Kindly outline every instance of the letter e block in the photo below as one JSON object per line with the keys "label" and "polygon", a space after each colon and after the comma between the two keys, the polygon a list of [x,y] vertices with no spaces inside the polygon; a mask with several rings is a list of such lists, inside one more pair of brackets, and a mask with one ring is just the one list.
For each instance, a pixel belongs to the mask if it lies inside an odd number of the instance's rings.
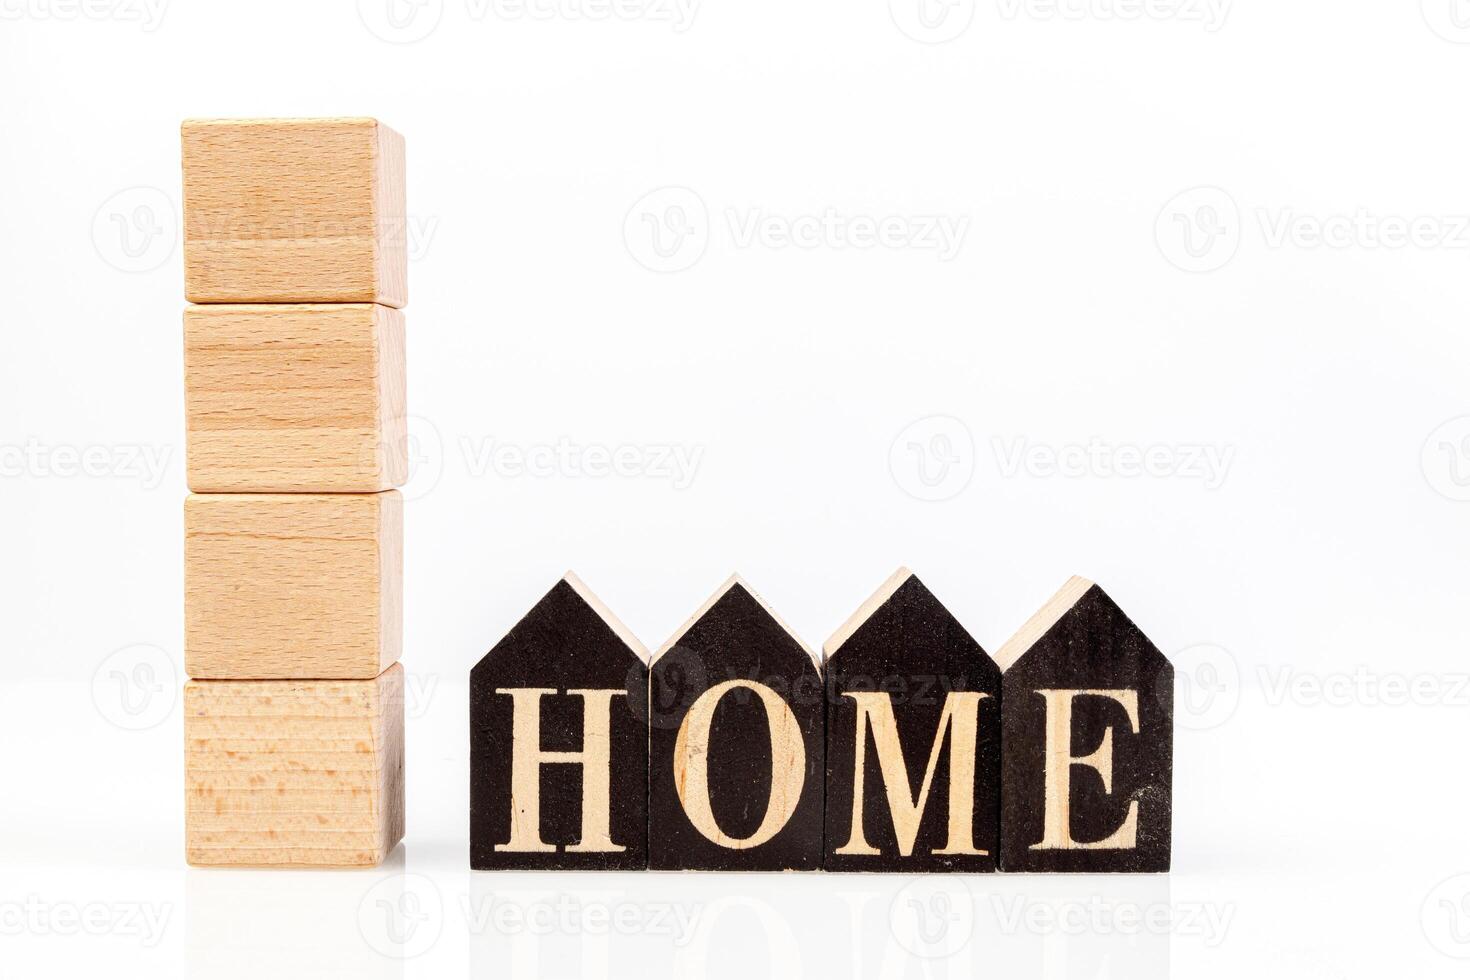
{"label": "letter e block", "polygon": [[825,869],[833,871],[930,872],[995,872],[999,843],[1001,739],[1000,670],[983,649],[910,571],[901,568],[828,642],[825,649],[827,712]]}
{"label": "letter e block", "polygon": [[473,869],[637,870],[647,865],[647,802],[646,649],[579,580],[569,572],[471,671],[470,862]]}
{"label": "letter e block", "polygon": [[1170,868],[1172,811],[1173,666],[1099,586],[1075,576],[996,653],[1002,672],[1002,870],[1009,872],[1165,872]]}
{"label": "letter e block", "polygon": [[820,666],[813,655],[737,576],[726,583],[659,652],[651,665],[649,812],[650,868],[665,870],[775,871],[820,869],[822,852],[824,713]]}

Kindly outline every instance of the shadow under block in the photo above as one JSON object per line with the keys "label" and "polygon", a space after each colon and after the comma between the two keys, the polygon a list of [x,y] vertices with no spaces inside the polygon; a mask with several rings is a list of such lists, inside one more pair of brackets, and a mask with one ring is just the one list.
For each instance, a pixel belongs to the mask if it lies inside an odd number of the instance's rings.
{"label": "shadow under block", "polygon": [[1002,870],[1009,872],[1165,872],[1170,868],[1172,812],[1173,667],[1098,585],[1074,577],[995,656],[1002,670]]}
{"label": "shadow under block", "polygon": [[656,655],[650,668],[649,864],[652,869],[744,871],[815,870],[821,867],[823,807],[823,699],[821,673],[815,658],[741,580],[732,577]]}
{"label": "shadow under block", "polygon": [[373,679],[400,658],[402,630],[402,497],[396,490],[377,494],[194,494],[185,500],[185,671],[194,678],[247,680],[285,678]]}
{"label": "shadow under block", "polygon": [[225,305],[189,307],[184,315],[188,482],[195,492],[377,492],[401,485],[407,477],[406,381],[403,313],[374,303],[332,305]]}
{"label": "shadow under block", "polygon": [[994,872],[999,848],[1001,737],[1000,670],[983,649],[911,572],[901,568],[829,641],[824,651],[827,699],[825,869],[832,871],[915,872]]}
{"label": "shadow under block", "polygon": [[182,126],[185,279],[187,300],[197,303],[377,303],[398,308],[406,304],[406,221],[404,144],[401,135],[370,118],[330,118],[322,119],[205,119],[185,121]]}
{"label": "shadow under block", "polygon": [[268,681],[190,681],[185,684],[186,858],[193,865],[266,866],[373,866],[382,862],[404,834],[404,687],[402,666],[397,664],[370,680]]}
{"label": "shadow under block", "polygon": [[568,574],[470,671],[470,864],[473,869],[637,870],[647,866],[647,651],[574,575]]}

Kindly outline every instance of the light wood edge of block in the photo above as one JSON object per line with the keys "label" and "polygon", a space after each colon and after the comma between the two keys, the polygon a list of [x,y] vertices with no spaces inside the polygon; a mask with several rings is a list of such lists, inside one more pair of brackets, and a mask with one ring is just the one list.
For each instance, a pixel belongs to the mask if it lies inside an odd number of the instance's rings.
{"label": "light wood edge of block", "polygon": [[913,574],[907,567],[900,567],[830,636],[823,646],[824,659],[830,661],[837,652],[866,621],[889,600],[892,596]]}
{"label": "light wood edge of block", "polygon": [[378,469],[383,490],[401,488],[408,480],[406,325],[405,314],[400,310],[377,303],[374,307],[375,371],[378,381],[378,423],[380,438]]}
{"label": "light wood edge of block", "polygon": [[993,656],[1002,673],[1006,671],[1024,656],[1077,602],[1095,584],[1090,580],[1073,575],[1046,603],[1023,624],[1020,629],[1001,646]]}
{"label": "light wood edge of block", "polygon": [[398,663],[402,652],[403,620],[404,501],[401,493],[395,489],[380,493],[378,547],[380,593],[379,608],[380,667],[384,672]]}
{"label": "light wood edge of block", "polygon": [[374,238],[374,263],[377,270],[378,303],[393,308],[401,308],[407,305],[407,263],[408,229],[406,190],[406,145],[403,136],[383,123],[374,121],[376,130],[373,149],[375,171],[373,184],[374,206],[379,222],[378,234]]}
{"label": "light wood edge of block", "polygon": [[595,595],[575,573],[569,570],[562,578],[576,593],[604,622],[625,645],[646,665],[650,662],[649,652],[644,644],[638,638],[599,597]]}

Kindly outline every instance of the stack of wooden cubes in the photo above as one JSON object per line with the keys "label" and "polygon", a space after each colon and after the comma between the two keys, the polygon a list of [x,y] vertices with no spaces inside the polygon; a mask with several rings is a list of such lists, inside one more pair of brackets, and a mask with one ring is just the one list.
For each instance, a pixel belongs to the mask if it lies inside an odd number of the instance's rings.
{"label": "stack of wooden cubes", "polygon": [[358,866],[379,864],[403,836],[402,509],[401,486],[407,475],[404,332],[406,285],[404,150],[401,136],[372,119],[196,120],[182,126],[187,310],[184,317],[189,489],[185,510],[185,626],[186,850],[191,865]]}

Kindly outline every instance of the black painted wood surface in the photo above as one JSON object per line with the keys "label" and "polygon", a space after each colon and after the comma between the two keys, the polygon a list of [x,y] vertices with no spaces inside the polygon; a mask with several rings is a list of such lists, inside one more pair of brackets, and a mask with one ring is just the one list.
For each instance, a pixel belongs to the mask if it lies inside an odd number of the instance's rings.
{"label": "black painted wood surface", "polygon": [[[837,647],[826,649],[827,722],[825,868],[834,871],[914,872],[994,872],[998,858],[1001,748],[1001,676],[998,666],[918,578],[902,570],[883,589],[894,589]],[[917,823],[901,837],[880,758],[879,734],[870,712],[865,711],[862,746],[857,745],[860,705],[885,703],[891,712],[908,783],[900,788],[909,803],[918,805],[932,758],[932,777]],[[854,835],[854,794],[858,748],[863,750],[861,835]],[[951,775],[970,775],[956,802],[970,801],[951,815]],[[971,726],[955,723],[967,712]]]}
{"label": "black painted wood surface", "polygon": [[[1009,872],[1163,872],[1170,868],[1172,815],[1173,669],[1167,659],[1100,587],[1084,582],[1085,592],[1028,650],[1004,670],[1002,684],[1002,870]],[[1070,815],[1064,829],[1067,840],[1086,844],[1105,841],[1121,828],[1133,803],[1138,809],[1135,846],[1094,849],[1046,847],[1047,716],[1063,696],[1039,691],[1129,691],[1136,700],[1137,734],[1125,698],[1091,694],[1071,697],[1070,758],[1092,757],[1106,742],[1111,745],[1110,789],[1094,766],[1073,762],[1068,766]],[[1061,732],[1059,746],[1069,733]]]}
{"label": "black painted wood surface", "polygon": [[[809,653],[739,580],[733,580],[706,611],[655,659],[651,667],[649,813],[649,863],[651,868],[755,871],[820,869],[822,849],[823,789],[823,694],[820,674]],[[777,800],[772,785],[778,780],[800,786],[791,797],[790,816],[768,840],[748,847],[728,847],[700,829],[680,796],[680,788],[695,797],[687,772],[676,773],[676,749],[681,729],[692,739],[691,710],[711,704],[707,762],[708,809],[714,828],[734,841],[756,838]],[[759,692],[743,683],[760,683],[789,709],[794,742],[773,765],[770,712]],[[714,702],[699,700],[721,684],[735,684]]]}
{"label": "black painted wood surface", "polygon": [[[471,755],[470,856],[473,869],[545,869],[622,870],[641,869],[647,866],[647,731],[645,711],[647,668],[638,654],[566,578],[560,582],[472,669],[470,688]],[[567,693],[579,690],[618,691],[608,698],[608,843],[621,849],[578,854],[574,846],[583,844],[584,765],[562,762],[543,762],[539,774],[540,840],[555,849],[544,853],[508,850],[512,837],[512,777],[514,765],[513,715],[517,703],[508,690],[552,689],[539,697],[541,751],[583,751],[587,697]]]}

